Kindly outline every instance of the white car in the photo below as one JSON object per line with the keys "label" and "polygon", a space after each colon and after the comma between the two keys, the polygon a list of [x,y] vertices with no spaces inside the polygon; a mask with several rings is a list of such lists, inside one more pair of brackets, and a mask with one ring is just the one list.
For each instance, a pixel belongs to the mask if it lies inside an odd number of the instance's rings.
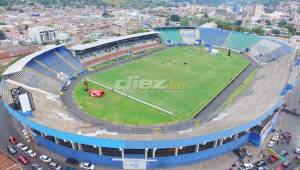
{"label": "white car", "polygon": [[271,140],[277,142],[278,141],[280,136],[278,135],[280,134],[276,133],[273,135]]}
{"label": "white car", "polygon": [[254,166],[250,163],[246,163],[242,165],[241,165],[239,169],[242,170],[250,170],[254,168]]}
{"label": "white car", "polygon": [[84,162],[80,164],[80,167],[86,169],[90,170],[94,170],[95,169],[95,165],[94,165],[90,163]]}
{"label": "white car", "polygon": [[18,148],[23,151],[29,150],[27,149],[29,148],[22,143],[18,143],[17,145],[17,149]]}
{"label": "white car", "polygon": [[271,148],[275,145],[276,142],[272,141],[271,141],[266,145]]}
{"label": "white car", "polygon": [[51,158],[46,155],[42,155],[38,158],[41,160],[46,163],[50,163],[51,162]]}
{"label": "white car", "polygon": [[63,168],[61,166],[54,162],[50,162],[50,164],[49,164],[51,168],[52,169],[56,170],[60,170]]}
{"label": "white car", "polygon": [[296,148],[294,151],[295,154],[300,154],[300,148]]}
{"label": "white car", "polygon": [[33,158],[34,157],[37,155],[34,151],[30,149],[31,150],[27,150],[25,153],[29,156]]}

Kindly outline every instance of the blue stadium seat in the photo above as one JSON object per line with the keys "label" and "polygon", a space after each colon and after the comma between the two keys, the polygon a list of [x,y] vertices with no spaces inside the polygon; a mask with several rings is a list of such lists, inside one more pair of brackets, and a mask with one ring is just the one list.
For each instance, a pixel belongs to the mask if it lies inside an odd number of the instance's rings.
{"label": "blue stadium seat", "polygon": [[74,57],[73,56],[70,51],[69,51],[65,48],[63,47],[61,47],[56,50],[56,51],[61,54],[64,58],[77,68],[77,69],[81,71],[79,73],[83,72],[84,70],[85,72],[85,69],[83,65],[82,66],[79,60],[78,60]]}
{"label": "blue stadium seat", "polygon": [[206,44],[208,44],[218,46],[223,46],[223,45],[225,42],[230,33],[230,31],[218,29],[212,28],[200,28],[200,39]]}
{"label": "blue stadium seat", "polygon": [[73,68],[69,66],[62,60],[57,56],[54,53],[54,51],[50,51],[42,55],[37,57],[36,60],[37,60],[48,66],[50,68],[54,69],[58,73],[62,72],[66,74],[70,77],[77,71]]}

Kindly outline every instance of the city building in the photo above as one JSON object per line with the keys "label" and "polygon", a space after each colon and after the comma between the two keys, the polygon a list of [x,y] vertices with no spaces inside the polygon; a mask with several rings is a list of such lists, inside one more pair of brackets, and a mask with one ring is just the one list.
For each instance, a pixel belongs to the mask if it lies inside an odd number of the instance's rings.
{"label": "city building", "polygon": [[262,5],[246,5],[244,8],[243,15],[245,16],[256,17],[260,17],[264,12],[264,6]]}
{"label": "city building", "polygon": [[36,27],[32,27],[28,28],[29,37],[32,41],[37,43],[40,44],[44,43],[53,42],[56,40],[56,36],[55,29],[48,27],[43,26],[40,26]]}
{"label": "city building", "polygon": [[243,12],[243,9],[241,5],[239,4],[235,4],[233,7],[233,12],[239,13]]}

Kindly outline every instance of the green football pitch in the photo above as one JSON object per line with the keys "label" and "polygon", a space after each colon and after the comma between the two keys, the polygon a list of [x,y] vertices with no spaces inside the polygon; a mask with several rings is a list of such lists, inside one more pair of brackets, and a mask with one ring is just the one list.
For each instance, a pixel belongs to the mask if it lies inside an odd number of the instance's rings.
{"label": "green football pitch", "polygon": [[[79,83],[75,89],[75,97],[76,101],[85,111],[98,118],[112,122],[133,125],[147,125],[173,123],[190,119],[207,105],[211,101],[237,76],[249,65],[248,61],[238,53],[234,53],[229,57],[226,50],[220,50],[216,56],[210,55],[204,47],[178,47],[171,48],[155,53],[150,56],[121,65],[110,70],[95,74],[87,77],[90,89],[101,89],[105,91],[105,95],[99,98],[95,97],[90,97],[88,93],[83,90],[83,82]],[[115,90],[109,90],[110,87]]]}

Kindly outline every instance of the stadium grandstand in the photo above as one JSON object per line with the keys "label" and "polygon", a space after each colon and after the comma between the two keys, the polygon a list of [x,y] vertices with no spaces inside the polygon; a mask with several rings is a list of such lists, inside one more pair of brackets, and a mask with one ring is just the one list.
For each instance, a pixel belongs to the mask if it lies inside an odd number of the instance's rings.
{"label": "stadium grandstand", "polygon": [[[36,142],[44,148],[68,158],[72,158],[93,163],[97,166],[107,166],[116,169],[122,168],[126,165],[152,169],[178,166],[214,158],[222,155],[249,143],[257,147],[263,146],[264,141],[274,128],[276,128],[285,97],[281,92],[285,87],[287,83],[293,83],[290,78],[295,74],[294,61],[295,49],[287,44],[273,39],[245,33],[232,32],[218,29],[176,28],[157,28],[154,32],[150,32],[112,38],[98,41],[93,43],[74,46],[69,49],[62,45],[48,47],[25,57],[8,67],[3,74],[2,87],[2,95],[5,107],[11,116],[18,122],[29,129]],[[241,95],[233,102],[226,106],[226,110],[218,107],[218,114],[214,115],[205,121],[195,118],[170,124],[162,124],[147,126],[134,126],[106,121],[101,119],[96,119],[84,111],[73,99],[73,91],[77,84],[81,85],[88,74],[92,74],[97,71],[87,71],[85,66],[93,66],[103,62],[112,60],[122,56],[159,47],[172,48],[164,45],[171,42],[181,47],[182,44],[190,45],[197,40],[201,40],[202,44],[208,44],[217,49],[227,51],[229,48],[239,52],[249,47],[249,52],[243,56],[237,53],[239,57],[245,57],[249,62],[249,67],[256,68],[257,64],[266,63],[257,71],[253,80],[245,92],[248,95]],[[17,89],[18,95],[26,93],[32,95],[34,106],[29,117],[19,106],[16,97],[12,95],[12,91]],[[66,82],[75,78],[70,89],[62,93],[62,89]],[[188,60],[180,65],[182,67],[188,64]],[[216,62],[222,57],[214,57]],[[222,58],[231,59],[227,55]],[[191,47],[195,50],[199,46]],[[265,46],[269,42],[271,46]],[[211,77],[207,81],[213,81]]]}
{"label": "stadium grandstand", "polygon": [[225,45],[225,47],[234,49],[238,50],[243,51],[247,48],[249,48],[258,43],[261,38],[259,36],[247,33],[244,33],[232,31],[226,40]]}
{"label": "stadium grandstand", "polygon": [[223,46],[226,40],[230,33],[230,31],[220,29],[208,28],[201,28],[199,29],[200,33],[200,38],[205,44],[217,46]]}
{"label": "stadium grandstand", "polygon": [[100,40],[96,42],[74,46],[71,49],[76,57],[80,59],[81,63],[87,66],[93,66],[101,63],[107,61],[126,55],[130,55],[134,53],[148,49],[159,47],[160,45],[157,34],[156,32],[147,32],[145,33],[141,33],[133,35],[129,35],[111,38],[109,39]]}
{"label": "stadium grandstand", "polygon": [[66,81],[70,79],[74,76],[76,76],[80,73],[84,72],[85,68],[81,65],[77,59],[70,54],[72,53],[63,47],[65,46],[58,46],[54,48],[51,46],[47,48],[32,54],[26,57],[19,60],[19,62],[13,64],[13,69],[8,69],[3,73],[10,81],[14,82],[18,82],[30,87],[36,88],[58,95],[63,87]]}

